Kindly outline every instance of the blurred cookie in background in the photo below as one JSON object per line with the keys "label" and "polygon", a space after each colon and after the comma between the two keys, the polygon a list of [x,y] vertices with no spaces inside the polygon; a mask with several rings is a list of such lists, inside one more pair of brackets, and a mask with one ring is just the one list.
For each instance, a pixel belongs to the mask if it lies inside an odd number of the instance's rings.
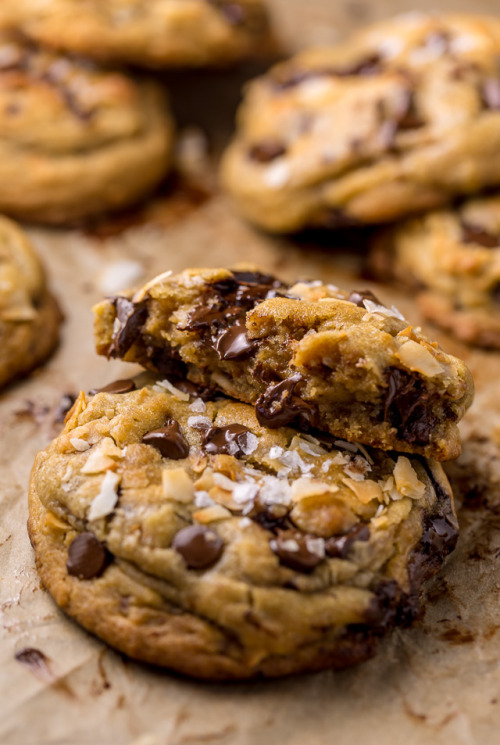
{"label": "blurred cookie in background", "polygon": [[62,50],[78,53],[102,61],[129,63],[154,68],[224,65],[259,54],[272,45],[266,5],[260,0],[148,0],[53,0],[49,3],[38,0],[22,0],[13,4],[8,3],[0,9],[0,21],[2,25],[21,29],[24,34],[40,43]]}
{"label": "blurred cookie in background", "polygon": [[58,224],[118,209],[133,203],[154,188],[168,171],[173,143],[173,125],[164,91],[155,81],[126,75],[119,71],[103,69],[88,61],[49,51],[8,32],[0,32],[0,210],[24,220]]}
{"label": "blurred cookie in background", "polygon": [[412,13],[367,28],[338,46],[308,50],[272,69],[267,75],[250,84],[239,112],[237,135],[224,156],[221,179],[242,215],[262,228],[276,232],[294,232],[308,226],[343,227],[347,225],[382,223],[440,206],[459,194],[469,194],[500,182],[500,19],[487,17]]}
{"label": "blurred cookie in background", "polygon": [[425,318],[454,334],[458,339],[479,346],[500,348],[500,194],[467,201],[454,209],[438,211],[409,220],[386,232],[377,239],[370,260],[371,269],[381,281],[394,280],[416,288],[418,303]]}

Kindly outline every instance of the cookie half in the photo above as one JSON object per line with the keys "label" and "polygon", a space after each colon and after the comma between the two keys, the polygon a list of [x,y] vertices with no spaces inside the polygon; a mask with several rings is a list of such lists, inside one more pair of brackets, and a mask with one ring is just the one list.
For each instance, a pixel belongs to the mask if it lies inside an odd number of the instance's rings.
{"label": "cookie half", "polygon": [[306,430],[319,427],[345,439],[387,449],[414,452],[444,460],[460,454],[460,444],[457,423],[472,401],[473,386],[470,374],[463,361],[447,354],[407,322],[397,309],[384,307],[372,293],[354,292],[350,294],[320,282],[299,282],[290,286],[267,274],[244,268],[232,271],[225,269],[192,269],[175,276],[161,275],[137,291],[106,299],[96,306],[96,345],[98,353],[124,359],[164,375],[186,378],[199,385],[219,390],[243,402],[254,404],[260,423],[271,428],[290,424]]}
{"label": "cookie half", "polygon": [[31,479],[29,530],[42,580],[60,607],[86,628],[130,656],[200,678],[220,680],[280,675],[353,665],[374,654],[378,636],[396,624],[407,624],[414,617],[423,580],[433,574],[456,543],[457,527],[449,485],[439,464],[422,458],[373,450],[327,437],[304,436],[289,428],[270,430],[259,425],[251,406],[222,399],[204,402],[164,382],[135,389],[122,381],[118,388],[130,392],[79,397],[60,436],[37,456]]}
{"label": "cookie half", "polygon": [[500,348],[500,196],[495,196],[467,201],[455,209],[436,212],[407,221],[380,236],[376,242],[370,258],[371,267],[381,280],[395,279],[417,289],[416,298],[424,316],[438,325],[450,331],[461,340],[480,346]]}
{"label": "cookie half", "polygon": [[38,0],[21,0],[14,4],[5,2],[0,10],[0,24],[18,29],[39,43],[106,62],[134,63],[140,66],[159,67],[198,66],[227,64],[257,54],[263,46],[270,45],[269,21],[264,3],[260,0],[147,0],[53,0],[49,3]]}
{"label": "cookie half", "polygon": [[458,194],[469,194],[500,181],[500,19],[476,16],[412,13],[368,27],[337,47],[308,50],[278,66],[249,86],[238,116],[238,131],[225,156],[222,167],[222,179],[241,214],[265,229],[278,232],[295,231],[310,225],[333,227],[390,221],[408,214],[440,206]]}
{"label": "cookie half", "polygon": [[120,208],[132,203],[152,189],[168,171],[173,140],[173,129],[164,94],[160,86],[151,80],[126,76],[121,72],[101,69],[90,62],[44,50],[14,35],[0,32],[0,209],[16,217],[47,223],[61,223]]}
{"label": "cookie half", "polygon": [[0,215],[0,337],[2,342],[0,348],[0,386],[4,386],[12,380],[28,372],[46,360],[57,344],[61,319],[61,313],[56,301],[48,289],[43,269],[39,259],[26,235],[16,224]]}

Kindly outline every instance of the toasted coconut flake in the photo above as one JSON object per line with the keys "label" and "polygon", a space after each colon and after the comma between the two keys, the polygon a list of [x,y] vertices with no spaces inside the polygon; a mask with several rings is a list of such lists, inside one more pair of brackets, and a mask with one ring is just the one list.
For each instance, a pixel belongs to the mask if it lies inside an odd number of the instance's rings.
{"label": "toasted coconut flake", "polygon": [[90,521],[104,517],[112,513],[118,500],[118,486],[121,479],[120,475],[112,471],[108,470],[105,475],[99,492],[91,503],[87,518]]}

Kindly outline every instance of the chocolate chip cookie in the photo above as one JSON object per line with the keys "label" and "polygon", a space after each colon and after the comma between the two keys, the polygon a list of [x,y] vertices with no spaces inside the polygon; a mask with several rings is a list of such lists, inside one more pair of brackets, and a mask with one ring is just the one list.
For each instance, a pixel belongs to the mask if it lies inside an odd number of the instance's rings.
{"label": "chocolate chip cookie", "polygon": [[121,381],[112,387],[117,393],[80,394],[61,434],[36,460],[31,479],[29,530],[43,582],[61,608],[89,630],[132,657],[197,677],[220,680],[280,675],[353,665],[374,654],[378,636],[396,624],[407,624],[416,613],[422,581],[436,571],[456,542],[457,528],[451,491],[440,465],[417,456],[388,453],[329,437],[302,435],[287,427],[271,430],[259,424],[252,407],[225,399],[205,401],[162,380],[136,389],[134,381]]}
{"label": "chocolate chip cookie", "polygon": [[53,0],[49,3],[38,0],[20,0],[14,3],[1,3],[0,21],[2,25],[21,29],[24,34],[42,44],[103,61],[132,63],[142,66],[158,67],[197,66],[227,64],[247,57],[258,52],[261,47],[269,43],[269,20],[262,0],[104,0]]}
{"label": "chocolate chip cookie", "polygon": [[500,196],[495,196],[467,201],[454,209],[440,211],[407,221],[377,238],[370,260],[371,266],[381,280],[394,279],[414,287],[417,292],[417,301],[425,317],[451,332],[461,340],[477,345],[500,348]]}
{"label": "chocolate chip cookie", "polygon": [[191,269],[176,276],[160,275],[138,291],[106,299],[95,307],[97,353],[138,363],[163,375],[188,379],[197,385],[218,390],[243,402],[254,404],[261,425],[276,428],[291,424],[305,430],[319,428],[350,441],[443,459],[453,458],[461,452],[457,424],[472,400],[473,382],[464,362],[447,354],[407,322],[396,308],[387,308],[369,292],[346,293],[317,281],[286,284],[271,276],[249,268],[233,269]]}
{"label": "chocolate chip cookie", "polygon": [[0,35],[0,210],[22,219],[51,223],[60,223],[123,207],[143,196],[159,182],[168,169],[172,144],[172,124],[162,89],[154,81],[130,77],[118,71],[104,70],[87,61],[50,52],[2,31]]}
{"label": "chocolate chip cookie", "polygon": [[238,117],[238,131],[225,156],[222,167],[222,179],[243,216],[270,231],[295,231],[309,225],[333,227],[390,221],[404,215],[440,206],[458,194],[467,194],[500,181],[500,19],[477,16],[412,13],[366,28],[338,47],[306,51],[275,68],[249,86]]}
{"label": "chocolate chip cookie", "polygon": [[27,237],[19,227],[9,220],[0,215],[0,336],[1,340],[0,353],[0,387],[4,385],[45,361],[57,344],[61,314],[56,301],[47,288],[44,272],[40,262]]}

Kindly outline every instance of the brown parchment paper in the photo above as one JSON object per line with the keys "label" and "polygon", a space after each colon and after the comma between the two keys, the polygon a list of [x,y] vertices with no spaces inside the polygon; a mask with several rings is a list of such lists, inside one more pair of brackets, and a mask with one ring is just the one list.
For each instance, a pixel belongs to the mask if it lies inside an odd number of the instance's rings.
{"label": "brown parchment paper", "polygon": [[[53,420],[62,394],[95,387],[133,373],[132,367],[94,356],[90,307],[109,289],[109,272],[121,274],[116,262],[131,261],[138,282],[170,267],[175,271],[194,265],[230,265],[239,260],[251,260],[286,277],[318,277],[346,287],[367,284],[358,278],[360,252],[345,245],[342,254],[330,247],[331,241],[271,239],[253,230],[232,214],[191,142],[187,160],[197,172],[193,183],[168,191],[131,216],[109,220],[95,229],[56,231],[28,228],[43,258],[66,315],[60,349],[47,366],[0,396],[0,744],[5,745],[107,744],[118,745],[358,745],[429,745],[487,745],[500,742],[500,354],[474,351],[433,331],[447,349],[466,358],[476,379],[477,401],[463,424],[464,454],[450,470],[460,503],[461,536],[457,551],[429,588],[423,616],[410,630],[398,631],[382,643],[378,657],[344,673],[326,673],[278,681],[226,686],[201,684],[125,660],[64,617],[40,585],[26,531],[26,495],[30,468],[36,451],[47,444],[60,426]],[[353,26],[403,10],[412,10],[412,3],[395,0],[338,2],[330,0],[273,0],[272,9],[285,42],[292,47],[333,40]],[[193,74],[169,79],[179,116],[184,123],[203,123],[219,145],[230,128],[242,73]],[[442,0],[439,8],[500,13],[499,0]],[[397,304],[416,324],[418,315],[411,298],[386,288],[376,289],[386,302]],[[434,2],[419,2],[419,10],[434,9]],[[33,654],[15,655],[27,649],[39,650]]]}

